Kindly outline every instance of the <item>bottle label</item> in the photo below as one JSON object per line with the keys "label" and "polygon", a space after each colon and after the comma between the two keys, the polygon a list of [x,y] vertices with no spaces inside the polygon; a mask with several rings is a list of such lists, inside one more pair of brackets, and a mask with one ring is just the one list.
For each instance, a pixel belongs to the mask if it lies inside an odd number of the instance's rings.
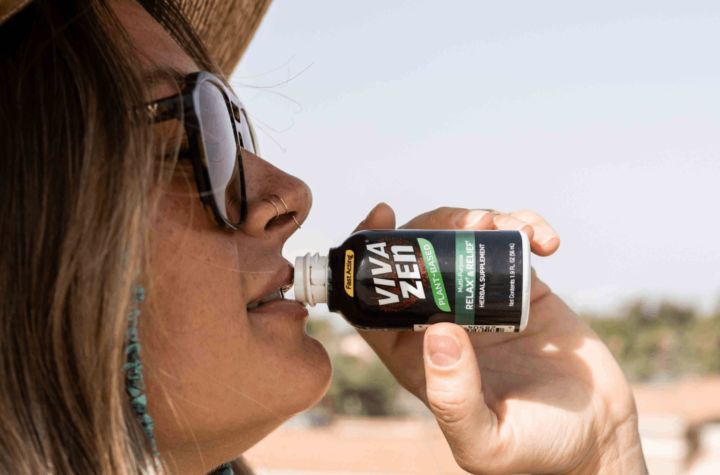
{"label": "bottle label", "polygon": [[421,249],[422,255],[428,275],[430,290],[433,296],[438,309],[444,312],[451,312],[448,296],[445,288],[443,279],[433,245],[427,240],[422,238],[418,238],[418,243]]}
{"label": "bottle label", "polygon": [[351,250],[347,250],[345,254],[345,264],[344,268],[345,272],[344,277],[345,277],[344,286],[345,291],[349,297],[354,297],[354,252]]}
{"label": "bottle label", "polygon": [[[475,231],[456,231],[455,242],[456,255],[455,278],[456,282],[455,293],[455,322],[460,325],[473,325],[475,321],[476,292],[477,284],[476,272]],[[479,297],[476,301],[480,302]]]}
{"label": "bottle label", "polygon": [[401,230],[397,231],[364,231],[351,236],[343,246],[344,254],[343,285],[348,298],[335,300],[330,309],[340,311],[354,324],[362,328],[403,328],[421,330],[427,325],[444,321],[455,322],[470,331],[499,332],[519,331],[522,313],[523,277],[523,243],[521,233],[514,231],[458,231]]}

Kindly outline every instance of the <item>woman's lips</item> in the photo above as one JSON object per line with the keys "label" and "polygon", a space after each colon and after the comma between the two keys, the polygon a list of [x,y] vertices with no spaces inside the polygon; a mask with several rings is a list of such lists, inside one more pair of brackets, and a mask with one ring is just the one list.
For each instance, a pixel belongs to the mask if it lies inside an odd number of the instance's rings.
{"label": "woman's lips", "polygon": [[247,310],[251,310],[263,304],[272,300],[280,299],[284,299],[284,293],[283,289],[279,289],[267,296],[262,299],[258,302],[252,303],[247,305]]}
{"label": "woman's lips", "polygon": [[308,310],[301,304],[295,300],[283,299],[275,299],[267,302],[251,310],[247,310],[249,315],[257,315],[287,317],[306,320],[308,316]]}
{"label": "woman's lips", "polygon": [[294,274],[294,270],[288,261],[283,260],[283,262],[274,274],[273,278],[258,291],[250,293],[252,296],[248,304],[248,310],[251,310],[253,305],[272,296],[275,292],[288,290],[292,287]]}

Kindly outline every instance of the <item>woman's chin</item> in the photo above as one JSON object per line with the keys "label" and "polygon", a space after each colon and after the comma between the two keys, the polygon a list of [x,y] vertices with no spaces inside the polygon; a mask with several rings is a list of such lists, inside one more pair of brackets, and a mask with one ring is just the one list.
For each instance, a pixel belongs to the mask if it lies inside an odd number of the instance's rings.
{"label": "woman's chin", "polygon": [[318,403],[327,392],[331,383],[332,377],[332,364],[328,353],[321,343],[317,340],[309,335],[305,334],[303,341],[303,345],[306,356],[303,360],[302,369],[302,393],[305,397],[298,401],[298,406],[295,413],[298,413],[308,409]]}
{"label": "woman's chin", "polygon": [[[328,353],[320,342],[305,332],[305,324],[308,312],[289,312],[287,308],[280,308],[281,311],[263,312],[262,306],[256,310],[248,313],[249,321],[257,342],[262,345],[263,360],[271,367],[277,378],[276,384],[278,389],[275,396],[281,398],[282,414],[291,416],[308,409],[318,402],[328,391],[332,376],[332,365]],[[294,310],[293,306],[288,308]]]}

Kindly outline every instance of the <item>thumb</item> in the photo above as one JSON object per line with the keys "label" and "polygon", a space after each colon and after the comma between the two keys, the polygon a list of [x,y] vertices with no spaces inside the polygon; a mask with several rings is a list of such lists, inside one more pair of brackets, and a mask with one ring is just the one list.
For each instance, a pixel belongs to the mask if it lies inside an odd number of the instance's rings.
{"label": "thumb", "polygon": [[394,230],[396,226],[395,223],[395,215],[393,210],[390,206],[383,202],[381,202],[372,209],[368,215],[356,228],[354,232],[365,230],[388,230],[386,229]]}
{"label": "thumb", "polygon": [[482,467],[487,470],[493,459],[493,448],[499,445],[497,416],[486,404],[482,389],[481,376],[474,351],[466,331],[457,325],[450,323],[439,323],[431,326],[426,330],[424,341],[424,355],[428,404],[447,440],[460,467],[475,474]]}

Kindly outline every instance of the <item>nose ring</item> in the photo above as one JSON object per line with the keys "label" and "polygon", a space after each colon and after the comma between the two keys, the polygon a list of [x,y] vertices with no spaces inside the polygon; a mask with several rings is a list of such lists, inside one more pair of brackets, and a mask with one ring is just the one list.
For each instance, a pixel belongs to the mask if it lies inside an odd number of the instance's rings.
{"label": "nose ring", "polygon": [[286,203],[280,196],[275,194],[271,196],[276,196],[282,203],[285,207],[286,209],[285,214],[287,214],[289,213],[289,209]]}
{"label": "nose ring", "polygon": [[[286,203],[279,195],[274,194],[272,195],[278,198],[287,210],[282,214],[290,214],[293,220],[299,229],[302,229],[294,213],[291,214],[288,207]],[[272,203],[271,204],[275,207],[276,211],[276,220],[280,217],[279,207],[271,199],[266,198],[262,200]]]}
{"label": "nose ring", "polygon": [[[287,214],[289,213],[289,209],[286,203],[280,196],[275,194],[275,195],[272,196],[276,196],[282,203],[285,206],[286,210],[285,214]],[[295,216],[294,212],[291,216],[298,227],[300,230],[301,228],[301,227]]]}
{"label": "nose ring", "polygon": [[280,215],[278,206],[271,200],[267,198],[266,198],[262,200],[267,201],[269,202],[275,207],[276,211],[277,214],[275,219],[278,219]]}

